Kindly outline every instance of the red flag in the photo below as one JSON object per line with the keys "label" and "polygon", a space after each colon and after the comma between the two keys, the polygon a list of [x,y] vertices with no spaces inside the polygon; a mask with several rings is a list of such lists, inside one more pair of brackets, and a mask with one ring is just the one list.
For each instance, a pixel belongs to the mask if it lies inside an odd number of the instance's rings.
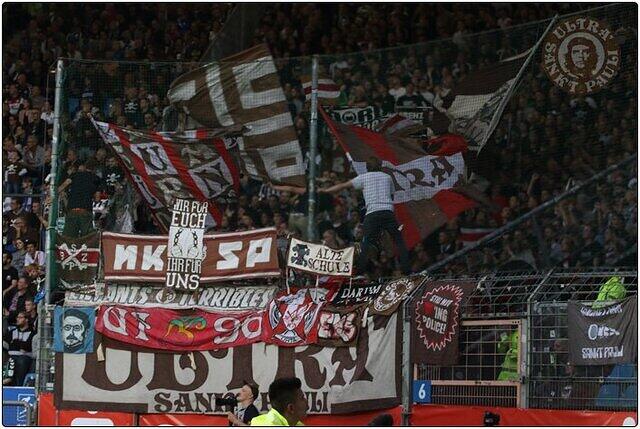
{"label": "red flag", "polygon": [[212,130],[196,130],[181,132],[154,132],[126,129],[112,124],[94,121],[96,127],[106,144],[112,147],[129,178],[151,209],[155,218],[164,231],[168,231],[171,218],[170,208],[174,198],[191,198],[201,201],[209,201],[209,213],[216,224],[222,220],[222,210],[213,202],[220,202],[220,199],[236,195],[239,190],[239,175],[236,161],[230,150],[234,143],[227,132]]}
{"label": "red flag", "polygon": [[366,160],[373,156],[383,161],[383,170],[392,177],[396,189],[393,195],[395,213],[399,223],[403,225],[402,234],[407,245],[410,249],[435,230],[464,211],[477,206],[476,201],[454,190],[466,185],[463,180],[465,166],[462,154],[466,149],[463,138],[453,135],[445,135],[425,143],[420,140],[375,132],[364,128],[336,123],[321,109],[320,110],[330,130],[347,154],[355,170],[359,174],[366,172]]}

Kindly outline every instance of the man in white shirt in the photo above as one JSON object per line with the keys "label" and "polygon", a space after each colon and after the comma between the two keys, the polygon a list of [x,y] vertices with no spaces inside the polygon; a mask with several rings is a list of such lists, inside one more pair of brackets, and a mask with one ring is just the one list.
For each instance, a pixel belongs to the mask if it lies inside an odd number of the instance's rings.
{"label": "man in white shirt", "polygon": [[393,206],[393,194],[394,188],[392,178],[382,171],[382,164],[380,159],[372,157],[367,161],[367,173],[362,174],[349,181],[334,185],[327,188],[319,189],[319,193],[334,193],[350,187],[362,190],[366,207],[366,214],[364,220],[364,235],[359,260],[360,272],[367,272],[369,264],[368,252],[371,246],[378,247],[381,231],[387,231],[395,243],[398,250],[399,262],[403,273],[407,275],[410,271],[408,252],[397,222],[395,218]]}
{"label": "man in white shirt", "polygon": [[45,255],[43,251],[36,250],[36,246],[34,242],[27,241],[26,248],[27,252],[25,256],[25,267],[32,264],[36,264],[40,267],[44,267],[45,263]]}

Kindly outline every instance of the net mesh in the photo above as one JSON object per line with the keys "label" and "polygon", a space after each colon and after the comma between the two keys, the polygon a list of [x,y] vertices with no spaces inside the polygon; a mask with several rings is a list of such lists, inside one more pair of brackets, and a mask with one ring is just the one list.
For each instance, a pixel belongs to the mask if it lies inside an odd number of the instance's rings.
{"label": "net mesh", "polygon": [[[432,222],[426,210],[410,217],[419,225],[433,226],[428,235],[418,237],[408,248],[408,263],[412,272],[424,270],[513,220],[581,183],[588,183],[560,205],[553,204],[524,223],[477,250],[442,267],[442,271],[457,276],[500,270],[528,271],[556,266],[585,269],[601,266],[621,266],[635,260],[637,230],[636,163],[627,161],[599,180],[587,182],[592,176],[637,154],[637,27],[637,8],[618,3],[581,12],[611,29],[620,48],[620,68],[605,88],[587,96],[572,95],[558,88],[547,76],[540,64],[544,61],[542,48],[533,56],[494,130],[480,152],[470,151],[464,161],[463,176],[494,204],[475,204],[448,218],[446,204],[431,209],[440,209],[440,222]],[[393,48],[319,57],[320,103],[334,123],[353,124],[374,129],[396,114],[422,125],[418,135],[432,138],[440,100],[463,83],[473,81],[479,70],[526,51],[536,43],[551,21],[546,20],[510,28]],[[89,117],[123,127],[152,131],[185,131],[199,126],[193,116],[171,105],[167,94],[173,80],[204,65],[196,62],[168,62],[64,60],[61,114],[61,155],[56,182],[63,183],[82,161],[104,180],[107,203],[106,211],[94,214],[94,226],[109,231],[147,233],[158,232],[150,210],[118,164],[117,158],[95,129]],[[326,119],[319,120],[317,158],[309,160],[309,104],[305,100],[305,83],[311,79],[311,57],[276,57],[274,62],[306,167],[310,161],[318,166],[318,187],[326,188],[354,177],[356,172]],[[217,230],[232,231],[275,225],[283,239],[278,246],[284,252],[288,235],[305,238],[308,221],[307,194],[287,190],[277,191],[249,172],[240,177],[241,193],[222,207],[223,216]],[[317,237],[331,247],[360,246],[366,227],[364,219],[367,208],[361,191],[346,189],[332,195],[319,193],[315,208]],[[397,254],[393,228],[389,228],[368,256],[368,273],[373,279],[400,275],[403,268]],[[531,292],[506,293],[501,289],[502,301],[478,302],[476,311],[500,305],[505,318],[528,312],[521,298]],[[58,229],[63,231],[67,211],[67,195],[60,196]],[[254,102],[266,104],[279,98],[265,90]],[[461,98],[456,108],[460,111],[472,109],[475,101]],[[399,221],[397,226],[406,240],[406,223]],[[254,91],[264,90],[257,80]],[[60,290],[53,301],[62,299]],[[433,168],[447,169],[436,163]]]}

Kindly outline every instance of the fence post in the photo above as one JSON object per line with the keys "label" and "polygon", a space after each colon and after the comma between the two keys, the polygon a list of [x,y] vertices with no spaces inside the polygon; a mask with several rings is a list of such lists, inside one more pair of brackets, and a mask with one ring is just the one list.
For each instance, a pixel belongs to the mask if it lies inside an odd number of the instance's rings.
{"label": "fence post", "polygon": [[308,195],[308,214],[307,235],[308,241],[315,242],[316,238],[316,224],[315,220],[316,204],[316,165],[315,161],[317,154],[317,135],[318,113],[318,64],[319,60],[317,54],[312,57],[312,81],[311,92],[310,115],[310,137],[309,160]]}
{"label": "fence post", "polygon": [[533,334],[534,330],[533,318],[534,304],[537,294],[551,276],[554,271],[552,268],[545,275],[527,299],[526,327],[521,331],[526,334],[526,338],[521,338],[522,342],[525,343],[526,349],[523,356],[524,360],[524,370],[522,373],[524,377],[524,382],[522,386],[523,395],[523,399],[520,406],[524,408],[529,408],[530,404],[531,392],[533,387],[531,383],[533,367],[533,354],[535,351]]}
{"label": "fence post", "polygon": [[47,314],[55,270],[55,244],[59,205],[57,192],[58,184],[58,165],[61,135],[62,90],[64,66],[63,59],[58,59],[56,66],[53,135],[52,135],[50,186],[50,204],[45,246],[46,250],[45,296],[38,306],[38,337],[40,345],[38,353],[38,357],[35,388],[38,393],[46,387],[46,376],[49,372],[48,355],[51,351],[51,345],[47,343],[50,336],[46,334],[49,327]]}
{"label": "fence post", "polygon": [[403,306],[402,313],[402,322],[403,324],[402,331],[402,404],[403,408],[401,425],[406,426],[410,425],[409,419],[411,414],[412,400],[411,391],[414,372],[411,357],[411,323],[412,307],[409,303],[413,300],[407,300]]}

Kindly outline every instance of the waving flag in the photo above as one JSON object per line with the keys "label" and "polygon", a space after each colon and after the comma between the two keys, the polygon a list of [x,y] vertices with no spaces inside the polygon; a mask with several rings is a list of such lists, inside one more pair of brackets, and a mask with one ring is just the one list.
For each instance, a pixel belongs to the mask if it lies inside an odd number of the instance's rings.
{"label": "waving flag", "polygon": [[477,202],[463,194],[463,189],[469,186],[464,183],[465,162],[462,155],[466,150],[465,140],[459,136],[445,135],[422,144],[420,140],[379,133],[360,127],[341,124],[332,121],[324,111],[320,109],[329,129],[347,154],[356,173],[361,174],[366,172],[366,160],[375,156],[383,161],[383,170],[392,177],[395,189],[393,196],[395,213],[399,223],[403,225],[402,233],[407,246],[411,248],[435,230],[460,213],[476,206]]}
{"label": "waving flag", "polygon": [[482,69],[470,72],[463,80],[443,95],[437,95],[434,101],[435,112],[430,124],[437,135],[444,130],[464,136],[469,144],[469,150],[473,152],[479,152],[483,147],[493,132],[515,88],[528,64],[528,58],[535,53],[533,49],[524,53],[488,66]]}
{"label": "waving flag", "polygon": [[284,183],[299,186],[305,186],[305,172],[302,154],[286,99],[277,72],[273,59],[266,44],[261,44],[217,62],[213,62],[186,73],[175,80],[171,85],[167,95],[172,104],[184,109],[194,120],[206,127],[213,128],[229,127],[236,125],[245,127],[238,145],[244,169],[253,177],[271,180],[275,183]]}
{"label": "waving flag", "polygon": [[171,222],[171,207],[175,198],[194,199],[200,201],[209,201],[208,210],[215,224],[219,224],[222,218],[222,212],[215,203],[222,203],[226,198],[236,196],[239,189],[239,175],[236,161],[231,150],[237,143],[233,136],[234,130],[197,130],[182,132],[151,132],[127,129],[108,123],[93,121],[106,144],[113,148],[130,179],[150,207],[155,218],[166,233]]}

